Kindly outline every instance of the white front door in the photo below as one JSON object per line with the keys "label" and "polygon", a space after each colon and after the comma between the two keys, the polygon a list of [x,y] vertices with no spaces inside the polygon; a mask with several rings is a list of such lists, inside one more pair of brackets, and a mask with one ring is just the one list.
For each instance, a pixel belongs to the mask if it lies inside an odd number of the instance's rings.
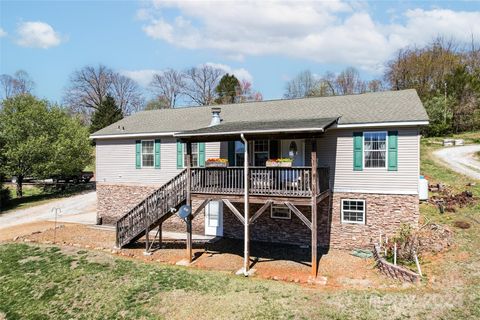
{"label": "white front door", "polygon": [[305,156],[304,139],[288,139],[281,141],[281,158],[293,158],[292,166],[304,166],[305,164],[304,156]]}
{"label": "white front door", "polygon": [[210,201],[205,208],[205,235],[219,236],[223,236],[223,201]]}

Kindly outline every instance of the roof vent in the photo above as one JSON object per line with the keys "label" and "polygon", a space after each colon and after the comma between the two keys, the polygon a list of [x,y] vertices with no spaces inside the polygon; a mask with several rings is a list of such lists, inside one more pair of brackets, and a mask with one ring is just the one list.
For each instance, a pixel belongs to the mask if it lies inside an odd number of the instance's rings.
{"label": "roof vent", "polygon": [[212,107],[211,109],[212,115],[211,122],[209,126],[214,126],[220,124],[222,120],[220,117],[221,109],[220,107]]}

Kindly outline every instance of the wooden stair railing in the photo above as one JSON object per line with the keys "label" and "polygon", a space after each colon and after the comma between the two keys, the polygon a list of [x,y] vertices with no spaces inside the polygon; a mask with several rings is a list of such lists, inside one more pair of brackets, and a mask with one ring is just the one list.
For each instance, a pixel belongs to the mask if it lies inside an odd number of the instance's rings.
{"label": "wooden stair railing", "polygon": [[116,223],[116,247],[120,248],[141,238],[147,230],[152,230],[155,226],[159,224],[162,219],[166,217],[186,201],[187,169],[183,171],[147,197],[141,202],[119,219]]}

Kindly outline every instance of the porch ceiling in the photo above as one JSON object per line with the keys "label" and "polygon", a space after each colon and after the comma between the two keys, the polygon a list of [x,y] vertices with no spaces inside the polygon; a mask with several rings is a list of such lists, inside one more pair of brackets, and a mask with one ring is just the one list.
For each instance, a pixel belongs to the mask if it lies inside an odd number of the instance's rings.
{"label": "porch ceiling", "polygon": [[327,128],[338,121],[338,118],[322,118],[318,119],[297,119],[278,121],[274,121],[228,122],[209,127],[177,133],[173,135],[183,141],[199,141],[203,142],[214,141],[225,141],[236,140],[243,133],[247,139],[262,138],[314,138],[324,133]]}

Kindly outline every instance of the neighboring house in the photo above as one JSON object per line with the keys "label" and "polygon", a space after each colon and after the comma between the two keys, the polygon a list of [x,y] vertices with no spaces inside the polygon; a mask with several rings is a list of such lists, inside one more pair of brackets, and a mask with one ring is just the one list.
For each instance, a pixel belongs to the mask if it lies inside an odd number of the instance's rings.
{"label": "neighboring house", "polygon": [[[240,238],[245,238],[245,226],[243,222],[245,193],[244,174],[244,157],[248,156],[248,212],[252,220],[248,223],[250,239],[303,245],[322,246],[348,249],[369,246],[382,235],[394,235],[402,224],[417,225],[419,214],[418,192],[420,147],[420,128],[428,124],[428,117],[415,89],[355,95],[255,102],[207,107],[192,107],[139,112],[91,135],[96,143],[96,166],[98,215],[105,224],[114,224],[123,216],[117,225],[117,243],[121,246],[139,237],[160,223],[163,230],[185,231],[185,223],[169,210],[191,200],[196,217],[193,221],[193,233]],[[276,158],[292,158],[293,168],[266,168],[266,160]],[[229,168],[204,168],[208,158],[225,158],[229,160]],[[188,167],[187,145],[191,146],[192,168]],[[242,133],[247,142],[247,151],[241,137]],[[143,200],[153,193],[148,202]]]}

